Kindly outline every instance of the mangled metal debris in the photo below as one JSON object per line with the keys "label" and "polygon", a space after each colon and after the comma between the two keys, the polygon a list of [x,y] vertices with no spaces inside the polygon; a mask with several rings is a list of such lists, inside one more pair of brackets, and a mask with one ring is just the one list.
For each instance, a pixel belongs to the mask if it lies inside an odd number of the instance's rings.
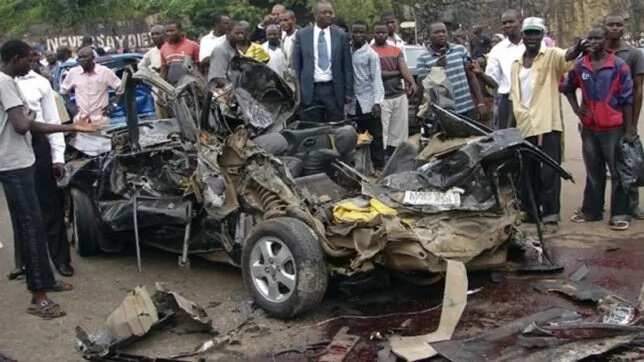
{"label": "mangled metal debris", "polygon": [[643,283],[641,288],[638,300],[638,308],[639,312],[644,314],[644,283]]}
{"label": "mangled metal debris", "polygon": [[185,298],[176,292],[168,291],[157,285],[158,289],[155,294],[151,296],[145,287],[137,287],[126,295],[123,301],[107,318],[104,327],[93,334],[89,334],[80,327],[76,327],[76,348],[83,353],[84,358],[92,360],[108,360],[118,354],[121,349],[143,338],[151,331],[159,329],[166,325],[171,320],[188,320],[199,325],[202,332],[208,332],[212,329],[211,322],[203,308]]}
{"label": "mangled metal debris", "polygon": [[170,358],[156,357],[152,357],[122,352],[118,352],[105,357],[100,361],[107,362],[189,362],[185,360],[181,360]]}
{"label": "mangled metal debris", "polygon": [[5,354],[0,353],[0,362],[17,362],[17,361],[4,355]]}
{"label": "mangled metal debris", "polygon": [[239,324],[218,336],[204,341],[198,345],[191,351],[178,354],[171,357],[172,358],[183,358],[203,355],[211,351],[222,347],[228,344],[232,344],[245,327],[252,322],[252,318],[248,317],[239,323]]}
{"label": "mangled metal debris", "polygon": [[415,361],[430,358],[437,354],[430,344],[436,342],[448,340],[451,338],[464,310],[467,303],[467,291],[468,287],[467,272],[465,266],[462,262],[447,260],[447,270],[443,300],[443,308],[440,319],[438,328],[435,332],[425,335],[410,337],[405,337],[395,336],[390,338],[391,348],[393,353],[408,361]]}
{"label": "mangled metal debris", "polygon": [[[169,101],[176,118],[157,122],[128,122],[128,128],[113,129],[102,136],[109,137],[110,149],[82,162],[70,163],[75,169],[65,183],[71,190],[73,205],[85,206],[87,212],[76,215],[78,243],[88,253],[123,250],[123,238],[110,238],[112,234],[133,233],[137,245],[144,243],[180,254],[179,265],[189,265],[189,255],[199,255],[211,260],[224,260],[241,268],[245,279],[256,276],[247,286],[260,305],[274,316],[291,317],[318,304],[332,275],[353,276],[383,267],[402,273],[423,274],[422,280],[434,281],[446,271],[445,259],[465,263],[471,271],[505,265],[508,247],[517,234],[520,214],[513,180],[522,156],[536,158],[554,167],[564,179],[571,176],[537,148],[523,140],[515,129],[491,132],[432,105],[443,132],[421,151],[409,143],[399,146],[380,179],[368,178],[349,164],[358,140],[357,131],[349,124],[318,125],[301,122],[296,118],[297,101],[288,85],[266,66],[240,57],[231,62],[228,87],[210,92],[201,78],[189,74],[173,86],[143,68],[127,80],[149,83]],[[303,266],[315,258],[329,263],[312,271]],[[300,229],[274,231],[276,225],[293,225],[296,220],[304,224]],[[297,286],[304,279],[324,281],[305,290]],[[266,246],[253,254],[250,240],[258,240]],[[284,260],[270,257],[279,248],[280,257],[292,255]],[[90,233],[80,225],[92,223],[96,226]],[[271,285],[272,294],[261,293],[264,285]],[[287,296],[271,300],[271,295]],[[290,249],[305,248],[302,253]]]}
{"label": "mangled metal debris", "polygon": [[581,302],[587,302],[594,303],[597,307],[602,316],[601,323],[620,325],[628,325],[633,323],[639,316],[639,312],[634,304],[606,289],[589,283],[578,281],[562,279],[546,279],[535,282],[532,286],[536,289],[543,292],[556,292],[565,295]]}
{"label": "mangled metal debris", "polygon": [[343,362],[351,351],[359,341],[361,337],[347,333],[350,329],[347,327],[342,327],[337,333],[318,360],[318,362]]}
{"label": "mangled metal debris", "polygon": [[591,323],[583,321],[581,315],[564,309],[550,309],[515,321],[472,338],[458,341],[448,341],[431,344],[437,353],[453,362],[500,361],[518,360],[525,361],[578,361],[588,357],[600,355],[623,346],[641,345],[644,331],[643,327],[618,326],[600,323]]}
{"label": "mangled metal debris", "polygon": [[589,274],[590,270],[585,264],[582,264],[577,270],[570,275],[570,279],[575,282],[579,282],[581,281]]}

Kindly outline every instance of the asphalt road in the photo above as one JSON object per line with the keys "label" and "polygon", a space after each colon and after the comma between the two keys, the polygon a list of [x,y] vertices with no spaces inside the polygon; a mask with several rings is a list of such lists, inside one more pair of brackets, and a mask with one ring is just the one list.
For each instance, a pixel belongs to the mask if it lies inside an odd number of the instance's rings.
{"label": "asphalt road", "polygon": [[[338,315],[351,314],[371,315],[385,313],[405,313],[421,310],[437,303],[442,292],[441,284],[421,290],[410,291],[403,288],[392,288],[349,299],[333,292],[318,309],[302,318],[286,323],[265,317],[262,312],[253,310],[241,281],[240,273],[234,268],[193,258],[191,270],[178,268],[176,255],[149,249],[143,249],[143,273],[137,273],[134,253],[130,251],[122,255],[81,258],[74,255],[75,277],[67,279],[75,285],[75,291],[52,295],[68,312],[67,317],[51,321],[44,321],[24,313],[30,298],[23,281],[8,281],[3,277],[13,268],[12,230],[4,199],[0,200],[0,241],[4,246],[0,253],[0,353],[20,361],[81,361],[81,355],[74,350],[74,327],[81,326],[90,332],[99,328],[107,316],[123,299],[127,291],[138,285],[145,285],[153,291],[155,282],[164,282],[166,286],[203,305],[213,318],[215,330],[223,334],[246,321],[243,332],[233,338],[235,342],[219,349],[209,357],[215,360],[266,360],[278,351],[327,340],[343,325],[351,326],[351,331],[367,338],[373,331],[383,331],[411,317],[401,316],[369,320],[355,319],[324,320]],[[585,176],[576,121],[567,107],[566,154],[565,167],[573,173],[577,184],[565,183],[562,195],[564,221],[559,234],[549,239],[554,246],[556,259],[565,266],[567,275],[585,262],[590,268],[589,280],[619,293],[628,298],[635,299],[644,278],[643,256],[644,222],[635,222],[629,232],[619,233],[610,231],[604,222],[576,225],[566,221],[581,202]],[[469,287],[484,286],[484,291],[471,297],[463,319],[456,332],[457,338],[474,334],[481,330],[554,305],[579,307],[559,297],[538,295],[518,279],[493,284],[486,277],[474,276]],[[131,348],[128,352],[159,356],[166,356],[191,350],[210,336],[202,334],[186,334],[172,329],[155,333]],[[407,334],[431,331],[436,328],[437,310],[416,315]],[[354,359],[367,360],[375,358],[374,344],[364,337],[355,351]],[[295,353],[279,355],[276,359],[301,360],[305,356]]]}

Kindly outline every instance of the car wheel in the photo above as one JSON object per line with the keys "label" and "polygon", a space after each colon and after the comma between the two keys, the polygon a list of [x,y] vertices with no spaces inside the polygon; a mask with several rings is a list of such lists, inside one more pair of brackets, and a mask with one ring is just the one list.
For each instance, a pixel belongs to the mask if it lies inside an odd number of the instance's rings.
{"label": "car wheel", "polygon": [[72,207],[72,229],[78,255],[84,257],[97,255],[101,250],[100,246],[104,237],[103,233],[100,229],[99,220],[91,201],[85,193],[77,189],[71,189]]}
{"label": "car wheel", "polygon": [[267,220],[257,226],[245,243],[242,252],[242,271],[244,282],[257,304],[272,316],[280,318],[291,318],[319,304],[322,300],[326,292],[328,281],[328,275],[326,263],[319,239],[312,229],[298,219],[284,217]]}

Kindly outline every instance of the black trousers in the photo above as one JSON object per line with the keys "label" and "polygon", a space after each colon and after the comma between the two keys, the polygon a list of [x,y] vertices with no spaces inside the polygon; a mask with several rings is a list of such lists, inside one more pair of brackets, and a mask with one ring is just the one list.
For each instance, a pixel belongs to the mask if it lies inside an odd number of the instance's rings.
{"label": "black trousers", "polygon": [[633,187],[629,192],[629,208],[631,212],[632,215],[635,216],[636,212],[639,207],[639,188],[635,187]]}
{"label": "black trousers", "polygon": [[0,172],[0,181],[3,186],[12,222],[14,233],[15,248],[20,248],[26,272],[28,290],[33,291],[43,291],[54,287],[54,277],[49,260],[47,248],[47,238],[37,195],[35,190],[34,167],[29,167],[21,169]]}
{"label": "black trousers", "polygon": [[57,266],[71,263],[70,252],[70,248],[65,225],[64,213],[65,201],[64,192],[58,187],[52,171],[52,160],[50,143],[45,135],[39,134],[34,134],[32,140],[33,148],[36,156],[35,173],[35,178],[36,190],[38,197],[48,238],[48,244],[51,260]]}
{"label": "black trousers", "polygon": [[628,217],[631,213],[629,202],[629,196],[619,179],[619,174],[616,169],[616,161],[623,135],[623,129],[618,129],[601,132],[596,132],[583,127],[581,134],[582,138],[582,151],[587,174],[582,211],[587,217],[593,220],[602,220],[604,208],[604,199],[606,184],[606,167],[612,175],[611,186],[611,217]]}
{"label": "black trousers", "polygon": [[311,104],[301,106],[300,117],[302,121],[311,122],[319,122],[323,123],[334,122],[338,122],[344,120],[344,112],[343,105],[337,104],[333,81],[329,82],[315,83],[313,101]]}
{"label": "black trousers", "polygon": [[[527,160],[523,172],[521,179],[521,200],[524,210],[532,215],[533,211],[530,200],[528,188],[531,188],[535,199],[539,216],[543,222],[560,222],[560,212],[561,178],[553,168],[537,161]],[[528,141],[538,146],[548,155],[560,164],[562,159],[561,132],[555,131],[541,135],[541,142],[539,142],[539,136],[535,136],[527,138]]]}
{"label": "black trousers", "polygon": [[495,126],[496,129],[504,129],[514,127],[516,126],[516,122],[514,117],[512,103],[510,99],[509,94],[499,94],[499,101],[497,110],[497,114],[495,118],[497,123]]}
{"label": "black trousers", "polygon": [[382,169],[385,164],[382,123],[380,118],[374,117],[373,113],[363,113],[363,112],[358,102],[356,102],[356,115],[352,118],[356,123],[359,132],[362,133],[368,131],[373,136],[373,140],[370,145],[370,150],[372,162],[375,168]]}

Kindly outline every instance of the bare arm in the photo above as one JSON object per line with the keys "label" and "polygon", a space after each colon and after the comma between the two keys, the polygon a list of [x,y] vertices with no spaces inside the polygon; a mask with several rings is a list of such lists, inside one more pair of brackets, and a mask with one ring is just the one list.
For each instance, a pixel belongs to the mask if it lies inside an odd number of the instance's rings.
{"label": "bare arm", "polygon": [[63,125],[59,124],[51,124],[34,121],[35,117],[35,113],[31,111],[26,115],[24,111],[24,107],[21,106],[12,108],[8,112],[8,119],[18,134],[24,134],[28,131],[35,133],[48,134],[62,132],[95,132],[101,129],[102,124],[91,124],[84,120],[80,120],[76,123]]}
{"label": "bare arm", "polygon": [[640,74],[635,76],[634,81],[634,89],[633,112],[633,122],[636,130],[638,125],[639,117],[641,112],[644,96],[644,74]]}
{"label": "bare arm", "polygon": [[484,99],[480,83],[478,79],[474,73],[470,71],[469,71],[466,66],[466,73],[470,87],[474,96],[477,106],[480,105],[484,104]]}
{"label": "bare arm", "polygon": [[573,111],[576,115],[580,115],[580,107],[575,93],[573,92],[566,92],[565,95]]}
{"label": "bare arm", "polygon": [[25,109],[23,106],[20,106],[9,109],[7,112],[8,114],[8,120],[12,125],[17,133],[23,135],[28,132],[31,128],[35,118],[35,113],[31,112],[28,114],[25,113]]}
{"label": "bare arm", "polygon": [[572,47],[567,49],[565,55],[565,59],[567,62],[571,61],[575,59],[581,54],[583,53],[587,44],[583,39],[580,39],[575,46]]}
{"label": "bare arm", "polygon": [[491,88],[496,89],[498,88],[498,84],[495,79],[491,76],[485,73],[482,69],[479,62],[475,60],[471,62],[470,66],[470,70],[476,75],[478,79],[482,80],[484,84],[485,85]]}
{"label": "bare arm", "polygon": [[623,112],[623,116],[625,131],[625,136],[628,140],[632,140],[636,137],[637,133],[637,123],[633,117],[634,112],[633,111],[633,105],[629,104],[624,106],[622,110]]}
{"label": "bare arm", "polygon": [[400,73],[405,81],[406,86],[410,88],[408,92],[407,92],[410,96],[415,94],[418,92],[418,88],[416,84],[413,79],[413,77],[406,64],[404,57],[400,56],[398,59]]}
{"label": "bare arm", "polygon": [[483,72],[478,75],[480,75],[480,79],[484,82],[485,85],[491,88],[496,90],[498,87],[498,85],[494,79]]}
{"label": "bare arm", "polygon": [[413,77],[410,72],[408,67],[405,61],[403,56],[399,57],[399,63],[400,73],[405,81],[408,83],[414,83]]}
{"label": "bare arm", "polygon": [[52,124],[37,122],[32,122],[30,130],[34,133],[49,134],[53,133],[68,132],[74,132],[79,131],[75,128],[73,123],[64,125],[58,124]]}

